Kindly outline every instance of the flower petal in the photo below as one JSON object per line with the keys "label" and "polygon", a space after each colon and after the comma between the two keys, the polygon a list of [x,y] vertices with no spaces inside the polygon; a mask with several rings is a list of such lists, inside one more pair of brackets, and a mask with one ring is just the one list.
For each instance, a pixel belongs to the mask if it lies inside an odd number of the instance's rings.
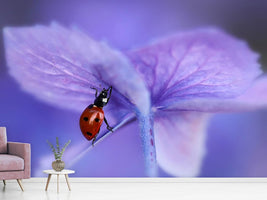
{"label": "flower petal", "polygon": [[229,110],[232,111],[236,111],[253,110],[265,107],[266,109],[267,107],[267,77],[266,75],[257,79],[253,84],[245,93],[234,99],[233,98],[232,105],[231,109],[229,106]]}
{"label": "flower petal", "polygon": [[258,55],[249,49],[248,45],[244,42],[232,37],[220,30],[210,28],[177,34],[164,40],[157,41],[153,44],[141,49],[135,50],[127,54],[137,70],[146,82],[152,94],[153,107],[163,107],[168,106],[180,100],[198,98],[227,98],[234,97],[242,93],[261,72],[260,67],[257,61]]}
{"label": "flower petal", "polygon": [[[105,87],[113,86],[113,92],[111,100],[105,111],[105,115],[112,126],[120,123],[129,112],[134,111],[138,118],[141,129],[145,161],[147,168],[147,174],[151,176],[156,176],[157,171],[156,159],[152,160],[146,156],[148,151],[155,151],[154,146],[149,146],[147,139],[153,138],[153,134],[148,137],[144,137],[144,134],[148,134],[151,126],[149,118],[151,109],[150,102],[150,95],[143,80],[131,64],[126,56],[102,43],[96,42],[82,32],[75,29],[66,29],[57,24],[53,24],[49,27],[43,26],[38,26],[27,28],[5,28],[4,32],[7,57],[7,61],[10,68],[10,73],[22,86],[24,90],[32,94],[36,97],[44,101],[60,107],[82,111],[87,105],[92,103],[94,99],[94,91],[90,87],[96,87],[100,84]],[[107,131],[100,139],[109,134]]]}
{"label": "flower petal", "polygon": [[155,137],[155,141],[157,156],[157,160],[161,168],[172,175],[177,176],[197,176],[200,170],[201,166],[202,160],[205,154],[205,146],[206,126],[209,118],[207,114],[195,112],[173,112],[161,111],[156,115],[155,120],[154,129]]}
{"label": "flower petal", "polygon": [[94,91],[89,87],[94,87],[98,88],[100,84],[104,87],[113,86],[114,90],[111,102],[119,104],[121,109],[124,105],[126,108],[134,103],[141,111],[148,112],[150,104],[149,94],[142,80],[131,65],[127,58],[121,53],[109,47],[105,44],[97,42],[92,39],[82,32],[75,29],[67,29],[57,24],[53,24],[49,26],[40,26],[16,28],[5,28],[4,32],[7,60],[8,65],[10,68],[10,73],[22,86],[24,90],[32,94],[36,97],[44,101],[57,106],[81,111],[84,107],[93,102],[94,98]]}
{"label": "flower petal", "polygon": [[263,76],[254,81],[253,85],[246,90],[243,94],[235,98],[226,99],[202,98],[198,98],[178,101],[170,106],[164,108],[165,110],[169,110],[176,111],[182,110],[212,112],[239,112],[250,111],[262,108],[267,108],[267,76]]}

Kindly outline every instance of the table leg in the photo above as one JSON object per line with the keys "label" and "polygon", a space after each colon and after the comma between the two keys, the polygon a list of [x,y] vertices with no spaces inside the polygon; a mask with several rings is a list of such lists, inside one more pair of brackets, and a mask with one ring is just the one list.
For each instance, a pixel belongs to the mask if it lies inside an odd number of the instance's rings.
{"label": "table leg", "polygon": [[57,174],[57,193],[59,193],[59,174]]}
{"label": "table leg", "polygon": [[49,174],[48,177],[46,186],[45,191],[47,191],[48,187],[52,174]]}
{"label": "table leg", "polygon": [[69,182],[68,175],[69,174],[65,174],[65,178],[69,189],[70,192],[71,190]]}

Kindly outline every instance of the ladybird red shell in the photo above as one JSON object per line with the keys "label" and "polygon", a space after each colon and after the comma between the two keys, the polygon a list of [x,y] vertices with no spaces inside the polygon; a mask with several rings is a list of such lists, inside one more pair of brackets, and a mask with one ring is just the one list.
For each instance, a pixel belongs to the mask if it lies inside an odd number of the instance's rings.
{"label": "ladybird red shell", "polygon": [[80,128],[82,133],[87,140],[91,140],[92,139],[96,136],[99,131],[101,126],[104,119],[104,113],[103,109],[100,108],[95,106],[93,107],[88,106],[83,112],[81,115],[80,120]]}

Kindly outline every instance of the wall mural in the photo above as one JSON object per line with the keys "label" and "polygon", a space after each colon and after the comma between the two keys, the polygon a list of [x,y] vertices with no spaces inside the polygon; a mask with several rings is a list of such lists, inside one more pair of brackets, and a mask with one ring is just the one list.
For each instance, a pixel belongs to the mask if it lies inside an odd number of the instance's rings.
{"label": "wall mural", "polygon": [[[219,1],[214,4],[208,1],[188,3],[180,1],[140,1],[130,2],[120,1],[98,2],[90,1],[86,2],[72,1],[65,3],[34,2],[22,4],[2,3],[5,9],[1,14],[2,40],[0,82],[0,126],[7,126],[8,141],[17,141],[30,143],[32,147],[32,177],[44,176],[43,170],[52,168],[51,164],[57,157],[63,160],[66,168],[75,170],[77,177],[227,177],[259,177],[267,175],[267,134],[266,130],[267,108],[267,79],[264,73],[267,45],[266,41],[259,43],[267,32],[267,28],[250,22],[259,19],[266,24],[266,18],[260,18],[262,12],[254,12],[247,16],[246,9],[251,6],[264,10],[264,5],[248,2],[240,8],[239,0],[232,3]],[[225,12],[231,12],[232,20]],[[251,21],[245,21],[244,16],[249,17]]]}

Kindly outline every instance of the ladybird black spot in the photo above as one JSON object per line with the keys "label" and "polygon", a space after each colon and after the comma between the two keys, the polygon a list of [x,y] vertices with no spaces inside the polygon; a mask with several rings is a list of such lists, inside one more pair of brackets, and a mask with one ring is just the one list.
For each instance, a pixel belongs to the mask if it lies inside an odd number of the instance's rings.
{"label": "ladybird black spot", "polygon": [[83,119],[84,121],[88,121],[88,117],[84,117]]}
{"label": "ladybird black spot", "polygon": [[98,122],[101,120],[99,118],[95,118],[95,121]]}
{"label": "ladybird black spot", "polygon": [[88,132],[87,131],[87,135],[92,136],[92,133]]}

